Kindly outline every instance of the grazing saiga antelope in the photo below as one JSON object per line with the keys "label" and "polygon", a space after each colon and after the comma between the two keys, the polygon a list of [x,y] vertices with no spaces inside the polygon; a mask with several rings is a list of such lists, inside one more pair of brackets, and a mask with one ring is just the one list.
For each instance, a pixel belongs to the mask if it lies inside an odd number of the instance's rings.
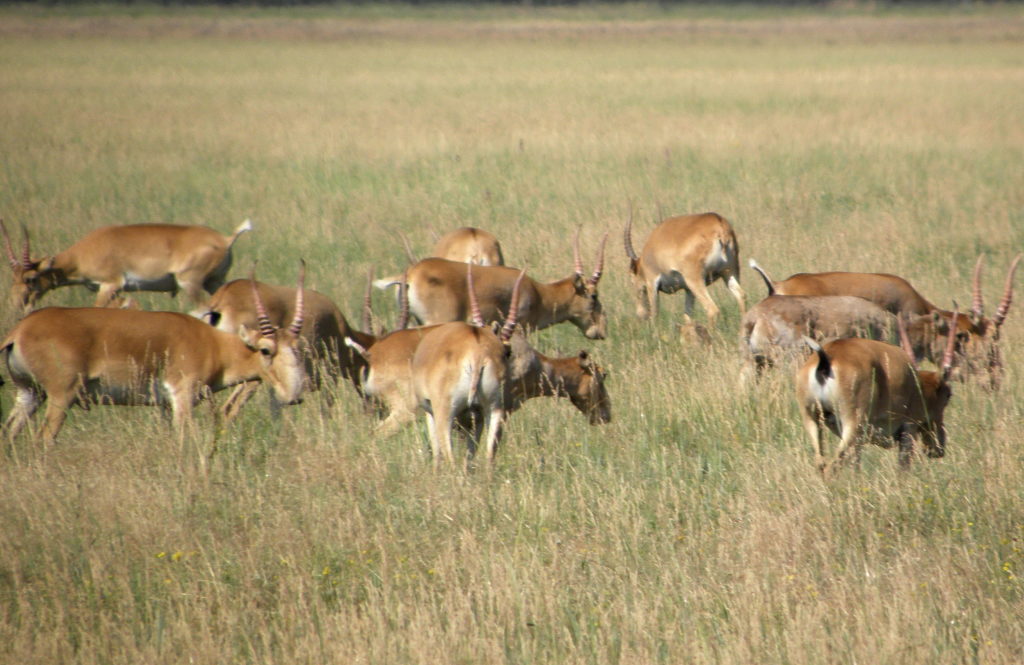
{"label": "grazing saiga antelope", "polygon": [[1005,320],[1012,300],[1013,278],[1022,255],[1017,255],[1008,270],[1003,298],[992,319],[984,317],[981,287],[981,273],[983,256],[979,256],[974,272],[973,285],[973,306],[970,316],[938,308],[922,296],[905,279],[890,274],[837,272],[796,274],[780,282],[774,282],[761,267],[751,260],[750,264],[764,279],[770,295],[799,295],[812,296],[846,295],[860,297],[871,301],[888,311],[908,318],[907,328],[917,360],[927,359],[937,364],[942,355],[951,321],[955,321],[958,379],[971,374],[980,374],[987,370],[991,387],[998,387],[1003,371],[998,345],[1000,328]]}
{"label": "grazing saiga antelope", "polygon": [[[527,399],[545,396],[565,397],[595,425],[610,422],[611,415],[610,399],[604,384],[605,371],[592,360],[585,350],[575,356],[556,358],[545,356],[531,347],[521,329],[517,329],[510,341],[511,355],[517,359],[506,382],[506,417],[520,408]],[[415,419],[417,402],[412,386],[412,360],[420,341],[434,326],[405,329],[404,325],[408,319],[408,299],[400,296],[399,329],[379,338],[371,347],[365,348],[352,341],[346,341],[366,357],[368,365],[364,386],[365,394],[385,406],[389,415],[377,428],[378,434],[389,435]],[[460,424],[469,429],[465,418],[459,418]]]}
{"label": "grazing saiga antelope", "polygon": [[[509,341],[516,327],[520,287],[526,274],[523,270],[513,287],[509,312],[502,327],[497,333],[490,327],[485,326],[480,310],[473,301],[471,315],[475,325],[459,322],[444,323],[426,333],[417,348],[412,361],[412,382],[418,405],[426,412],[435,468],[439,465],[442,456],[449,463],[453,462],[451,432],[456,418],[470,409],[478,411],[480,418],[470,436],[469,455],[474,454],[486,422],[487,430],[485,448],[487,462],[493,462],[500,437],[506,407],[504,397],[511,353]],[[473,264],[466,264],[468,292],[474,293]]]}
{"label": "grazing saiga antelope", "polygon": [[637,316],[642,319],[655,319],[659,311],[659,293],[671,294],[681,289],[686,290],[685,313],[691,316],[695,297],[705,311],[709,322],[712,326],[721,311],[710,297],[707,286],[720,278],[725,282],[738,304],[741,315],[745,310],[745,296],[739,282],[739,248],[735,233],[727,220],[713,212],[673,217],[662,221],[650,234],[639,255],[635,252],[631,237],[633,218],[632,209],[624,233],[624,243],[637,302]]}
{"label": "grazing saiga antelope", "polygon": [[[590,277],[584,276],[577,235],[574,244],[574,273],[571,277],[544,284],[525,276],[522,280],[518,313],[518,324],[527,329],[541,329],[565,321],[573,322],[589,339],[605,339],[607,321],[600,302],[597,288],[603,269],[606,234],[601,243],[594,271]],[[412,314],[423,326],[455,321],[465,321],[469,314],[469,301],[465,276],[466,264],[437,258],[428,258],[418,262],[409,269],[406,276]],[[472,274],[481,313],[485,322],[502,322],[508,310],[514,285],[521,271],[509,267],[472,265]],[[384,289],[401,281],[398,276],[375,281],[375,286]]]}
{"label": "grazing saiga antelope", "polygon": [[291,404],[299,401],[306,379],[296,341],[303,327],[302,283],[296,293],[295,315],[287,329],[276,329],[270,322],[254,289],[251,296],[257,301],[258,329],[242,328],[237,335],[224,333],[187,314],[98,308],[47,307],[34,312],[22,319],[0,344],[12,380],[17,390],[15,407],[3,426],[3,434],[11,439],[23,429],[44,399],[48,401],[40,439],[52,445],[61,429],[68,408],[75,404],[159,405],[172,408],[174,424],[181,437],[191,418],[194,403],[206,394],[248,381],[261,380],[269,383],[282,403]]}
{"label": "grazing saiga antelope", "polygon": [[[306,372],[313,390],[321,389],[325,377],[335,385],[340,377],[350,381],[361,394],[361,381],[366,365],[365,359],[346,344],[346,339],[351,339],[368,348],[375,340],[373,336],[353,328],[330,297],[309,289],[303,289],[304,322],[299,347],[305,361]],[[282,327],[294,318],[297,290],[292,287],[271,285],[251,279],[232,280],[216,291],[200,317],[218,329],[235,335],[243,326],[251,329],[256,327],[260,315],[257,302],[252,295],[254,285],[271,325]],[[230,403],[239,408],[251,395],[239,396]],[[245,387],[250,394],[254,385]],[[329,393],[326,400],[331,403]]]}
{"label": "grazing saiga antelope", "polygon": [[435,244],[430,256],[466,263],[472,263],[485,266],[505,266],[501,245],[496,236],[489,232],[475,227],[462,227],[443,235]]}
{"label": "grazing saiga antelope", "polygon": [[[805,429],[815,450],[817,469],[827,476],[850,457],[859,461],[861,447],[867,439],[885,448],[897,444],[901,468],[909,468],[915,438],[921,434],[928,457],[941,457],[945,454],[946,436],[943,417],[952,394],[948,379],[953,362],[955,337],[951,329],[940,371],[917,370],[906,333],[899,320],[902,348],[878,341],[855,338],[840,339],[821,346],[807,337],[806,342],[815,351],[796,373],[796,396]],[[823,423],[841,439],[832,463],[826,461],[821,435]]]}
{"label": "grazing saiga antelope", "polygon": [[212,293],[223,284],[232,262],[231,248],[241,234],[252,229],[251,221],[245,220],[229,237],[204,226],[182,226],[165,224],[109,226],[94,230],[67,249],[55,255],[31,259],[29,235],[23,227],[24,243],[21,257],[16,257],[6,228],[0,223],[13,276],[12,299],[15,306],[24,310],[31,309],[42,295],[57,287],[80,284],[98,292],[94,304],[97,308],[119,303],[118,296],[121,292],[144,291],[176,292],[182,289],[193,305],[203,301],[202,290]]}
{"label": "grazing saiga antelope", "polygon": [[[979,256],[975,267],[972,288],[972,307],[970,313],[956,315],[957,355],[953,378],[963,380],[970,376],[987,376],[986,387],[994,390],[1000,387],[1004,370],[1000,349],[1001,327],[1006,319],[1012,301],[1014,275],[1023,255],[1018,255],[1011,264],[1007,274],[1002,298],[992,318],[985,317],[981,281],[983,256]],[[953,313],[936,309],[931,314],[912,318],[908,326],[910,337],[916,356],[920,359],[926,358],[935,362],[942,354],[942,341],[946,335],[954,318]]]}
{"label": "grazing saiga antelope", "polygon": [[745,358],[741,376],[741,383],[787,356],[794,356],[803,349],[805,336],[822,343],[826,339],[858,337],[880,340],[889,339],[894,334],[896,317],[872,302],[853,296],[793,296],[771,295],[749,309],[743,316],[740,327],[741,347]]}

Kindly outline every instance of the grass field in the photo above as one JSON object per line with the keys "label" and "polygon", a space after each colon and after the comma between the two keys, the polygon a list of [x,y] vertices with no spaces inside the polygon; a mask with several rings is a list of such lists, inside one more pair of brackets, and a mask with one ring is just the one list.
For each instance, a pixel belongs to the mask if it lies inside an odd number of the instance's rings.
{"label": "grass field", "polygon": [[[535,400],[512,418],[493,474],[431,470],[422,423],[382,441],[348,385],[327,417],[317,394],[273,421],[261,396],[224,436],[211,463],[199,462],[213,434],[180,445],[155,408],[74,410],[57,446],[45,449],[21,437],[0,455],[0,663],[1021,663],[1024,657],[1024,311],[1018,303],[1003,329],[1008,378],[998,394],[958,383],[948,412],[949,453],[899,474],[893,451],[867,449],[861,469],[823,483],[798,420],[790,370],[775,372],[752,390],[738,390],[737,308],[722,285],[711,288],[724,313],[710,350],[679,343],[682,296],[668,297],[654,326],[636,321],[619,236],[632,203],[639,243],[660,215],[715,210],[733,221],[744,261],[753,256],[775,276],[829,269],[898,272],[938,305],[969,304],[973,260],[984,253],[989,313],[998,302],[1007,265],[1024,246],[1024,11],[1015,6],[885,11],[866,6],[812,11],[704,8],[669,11],[637,5],[542,11],[462,9],[210,10],[0,8],[0,217],[30,230],[35,254],[54,252],[99,225],[156,221],[204,224],[227,231],[249,216],[257,228],[236,245],[235,276],[257,260],[262,279],[289,284],[301,256],[310,264],[309,285],[331,296],[356,321],[367,269],[394,274],[405,264],[398,230],[425,253],[435,231],[476,224],[501,236],[508,261],[550,281],[572,272],[571,233],[580,225],[588,268],[603,232],[613,234],[600,294],[610,318],[609,340],[591,342],[565,324],[536,334],[532,343],[552,356],[587,348],[609,370],[614,422],[593,428],[565,401]],[[85,290],[63,289],[47,296],[47,304],[87,304]],[[763,297],[764,287],[748,269],[742,279],[750,304]],[[166,295],[143,295],[146,308],[184,308]],[[394,304],[378,293],[375,311],[390,322]],[[200,430],[211,432],[211,414],[199,408]],[[4,330],[17,320],[4,298]]]}

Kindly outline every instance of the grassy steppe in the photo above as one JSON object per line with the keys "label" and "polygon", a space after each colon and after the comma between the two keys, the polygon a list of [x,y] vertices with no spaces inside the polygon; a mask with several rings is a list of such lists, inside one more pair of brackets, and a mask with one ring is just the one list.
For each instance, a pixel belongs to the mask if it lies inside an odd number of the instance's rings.
{"label": "grassy steppe", "polygon": [[[477,224],[500,235],[509,261],[546,280],[571,272],[570,234],[581,224],[587,264],[605,230],[613,234],[602,290],[611,338],[592,343],[565,325],[534,335],[544,353],[566,355],[587,347],[609,371],[615,422],[594,429],[566,402],[534,401],[512,419],[493,474],[430,471],[422,425],[381,441],[347,385],[327,418],[316,395],[273,422],[261,396],[222,438],[214,461],[199,464],[210,437],[179,447],[157,409],[74,410],[57,446],[45,450],[21,438],[0,455],[0,662],[393,663],[1018,663],[1024,660],[1024,309],[1017,305],[1003,330],[1008,380],[1000,393],[956,385],[947,457],[898,474],[892,451],[866,450],[862,469],[825,484],[815,473],[792,396],[791,371],[778,371],[753,390],[737,391],[736,307],[722,286],[711,288],[725,318],[710,350],[680,344],[675,334],[683,298],[669,297],[655,326],[635,321],[619,234],[632,201],[641,239],[660,214],[716,210],[734,222],[744,259],[754,256],[778,278],[805,269],[899,272],[939,305],[970,302],[970,271],[979,252],[987,256],[986,297],[994,310],[1009,260],[1024,248],[1024,14],[1014,7],[912,13],[723,10],[667,12],[641,7],[570,11],[418,14],[146,11],[141,16],[16,8],[0,12],[0,213],[10,226],[27,225],[36,253],[53,252],[102,224],[154,221],[202,223],[227,231],[249,216],[257,228],[236,245],[236,276],[257,259],[261,278],[290,284],[300,256],[310,264],[310,282],[356,319],[367,268],[396,273],[404,264],[399,229],[424,253],[434,231]],[[68,288],[48,295],[48,304],[87,304],[91,294]],[[765,290],[748,270],[742,278],[752,304]],[[183,307],[164,295],[143,295],[147,308]],[[390,320],[393,305],[378,295],[376,310]],[[4,300],[4,330],[16,320]]]}

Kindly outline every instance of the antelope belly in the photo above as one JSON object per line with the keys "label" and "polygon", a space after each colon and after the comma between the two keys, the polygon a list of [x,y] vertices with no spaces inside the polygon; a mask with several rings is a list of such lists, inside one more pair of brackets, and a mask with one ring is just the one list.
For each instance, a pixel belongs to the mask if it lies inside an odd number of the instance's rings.
{"label": "antelope belly", "polygon": [[658,278],[657,283],[657,288],[661,293],[672,294],[682,288],[685,288],[685,280],[680,272],[673,270],[661,274]]}
{"label": "antelope belly", "polygon": [[90,401],[98,404],[117,405],[170,405],[169,395],[162,383],[156,380],[132,385],[120,384],[113,384],[96,380],[86,382],[84,396]]}
{"label": "antelope belly", "polygon": [[161,292],[176,291],[178,286],[174,275],[169,273],[158,277],[152,277],[136,275],[131,273],[124,273],[124,284],[121,290],[128,291],[156,291]]}

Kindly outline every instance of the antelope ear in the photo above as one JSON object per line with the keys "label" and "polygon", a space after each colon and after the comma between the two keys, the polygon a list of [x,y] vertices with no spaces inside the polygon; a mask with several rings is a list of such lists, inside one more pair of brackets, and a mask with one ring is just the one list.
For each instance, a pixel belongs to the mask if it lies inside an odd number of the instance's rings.
{"label": "antelope ear", "polygon": [[629,259],[629,269],[632,274],[637,274],[639,269],[639,259]]}
{"label": "antelope ear", "polygon": [[593,367],[593,362],[591,359],[587,350],[580,350],[577,356],[581,366],[585,369],[589,369]]}
{"label": "antelope ear", "polygon": [[251,329],[244,324],[241,324],[238,329],[238,334],[241,340],[252,350],[256,350],[260,339],[260,335],[258,329]]}
{"label": "antelope ear", "polygon": [[573,284],[575,289],[577,293],[583,293],[587,291],[586,284],[586,280],[582,275],[577,273],[578,274],[574,274],[573,280]]}
{"label": "antelope ear", "polygon": [[55,261],[54,257],[45,257],[37,262],[37,269],[39,272],[52,270],[54,265]]}

